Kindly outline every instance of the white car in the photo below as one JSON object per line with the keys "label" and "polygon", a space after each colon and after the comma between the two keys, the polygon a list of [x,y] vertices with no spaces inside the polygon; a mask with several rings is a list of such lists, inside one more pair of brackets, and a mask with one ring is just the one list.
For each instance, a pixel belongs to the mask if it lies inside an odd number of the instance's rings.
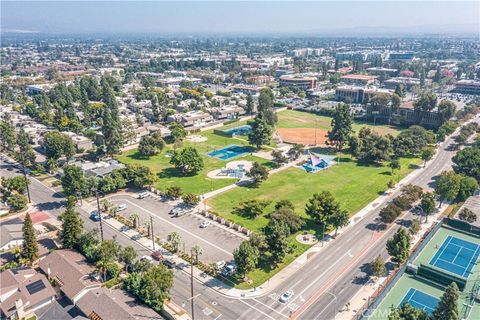
{"label": "white car", "polygon": [[291,290],[289,290],[285,292],[279,299],[280,302],[282,303],[286,303],[291,299],[294,294],[295,293]]}
{"label": "white car", "polygon": [[220,270],[224,268],[226,264],[226,262],[222,260],[215,263],[215,268],[218,270]]}
{"label": "white car", "polygon": [[202,222],[200,226],[200,228],[207,228],[211,223],[212,222],[206,220]]}
{"label": "white car", "polygon": [[142,192],[138,194],[138,199],[143,199],[149,196],[149,193],[145,191],[146,192]]}
{"label": "white car", "polygon": [[154,260],[153,259],[151,256],[143,255],[145,256],[142,256],[141,260],[145,260],[149,262],[153,263]]}
{"label": "white car", "polygon": [[123,211],[127,209],[127,205],[125,204],[121,204],[119,205],[114,209],[116,213],[117,212]]}

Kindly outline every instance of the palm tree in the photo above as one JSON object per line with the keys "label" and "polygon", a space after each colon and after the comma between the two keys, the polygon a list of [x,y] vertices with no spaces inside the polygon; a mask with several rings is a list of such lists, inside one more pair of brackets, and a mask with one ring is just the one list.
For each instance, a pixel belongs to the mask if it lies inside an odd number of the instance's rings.
{"label": "palm tree", "polygon": [[110,209],[112,208],[113,204],[107,199],[103,199],[102,202],[102,208],[103,212],[107,213],[108,214]]}
{"label": "palm tree", "polygon": [[138,214],[134,213],[129,216],[131,217],[129,217],[132,222],[134,230],[135,229],[137,228],[138,220],[139,217]]}
{"label": "palm tree", "polygon": [[106,281],[106,274],[108,269],[110,265],[110,262],[106,260],[102,259],[96,262],[96,266],[102,274],[103,281]]}
{"label": "palm tree", "polygon": [[194,245],[191,249],[192,255],[192,259],[194,255],[195,257],[195,264],[198,264],[198,257],[203,254],[203,249],[198,245]]}
{"label": "palm tree", "polygon": [[171,232],[168,237],[169,237],[169,241],[172,247],[172,249],[175,253],[176,252],[178,251],[178,247],[180,244],[181,240],[181,236],[176,232]]}

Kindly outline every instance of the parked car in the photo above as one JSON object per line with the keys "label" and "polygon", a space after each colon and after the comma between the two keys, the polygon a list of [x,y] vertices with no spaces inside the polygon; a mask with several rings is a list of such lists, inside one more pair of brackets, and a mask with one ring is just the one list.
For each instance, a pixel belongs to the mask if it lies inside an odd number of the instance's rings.
{"label": "parked car", "polygon": [[142,236],[141,234],[136,234],[132,236],[131,239],[135,241],[139,240]]}
{"label": "parked car", "polygon": [[221,270],[225,267],[226,263],[226,262],[222,260],[217,262],[216,261],[215,266],[216,270]]}
{"label": "parked car", "polygon": [[142,192],[138,194],[138,199],[143,199],[149,196],[149,194],[146,190],[145,192]]}
{"label": "parked car", "polygon": [[122,204],[118,205],[117,208],[116,206],[114,210],[116,211],[114,212],[118,212],[123,211],[127,209],[127,205],[125,204]]}
{"label": "parked car", "polygon": [[166,267],[171,269],[175,268],[176,264],[172,259],[164,259],[162,262]]}
{"label": "parked car", "polygon": [[91,212],[90,215],[90,219],[96,222],[97,222],[101,219],[100,218],[99,214],[97,210],[95,210]]}
{"label": "parked car", "polygon": [[200,228],[207,228],[211,223],[212,222],[206,220],[202,222],[200,226]]}
{"label": "parked car", "polygon": [[233,275],[236,271],[236,265],[231,263],[228,263],[223,269],[221,274],[224,276],[229,276]]}
{"label": "parked car", "polygon": [[151,255],[151,257],[157,261],[160,261],[164,259],[164,258],[160,250],[158,250],[154,251]]}
{"label": "parked car", "polygon": [[295,293],[291,290],[289,290],[285,292],[279,299],[280,302],[282,303],[286,303],[291,299],[294,294]]}

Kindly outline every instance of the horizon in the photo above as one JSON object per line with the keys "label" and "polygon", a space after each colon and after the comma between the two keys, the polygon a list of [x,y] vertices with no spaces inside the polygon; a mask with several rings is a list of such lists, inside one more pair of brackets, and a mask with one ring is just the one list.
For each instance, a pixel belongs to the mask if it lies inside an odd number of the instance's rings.
{"label": "horizon", "polygon": [[300,2],[278,1],[218,1],[214,2],[200,1],[177,1],[173,2],[153,1],[105,1],[99,2],[83,1],[1,1],[1,33],[8,34],[92,35],[96,34],[111,35],[204,35],[284,35],[323,36],[371,36],[439,34],[456,35],[480,35],[479,13],[480,3],[472,1],[448,1],[436,2],[433,7],[431,1],[343,1],[339,2],[323,1],[304,1]]}

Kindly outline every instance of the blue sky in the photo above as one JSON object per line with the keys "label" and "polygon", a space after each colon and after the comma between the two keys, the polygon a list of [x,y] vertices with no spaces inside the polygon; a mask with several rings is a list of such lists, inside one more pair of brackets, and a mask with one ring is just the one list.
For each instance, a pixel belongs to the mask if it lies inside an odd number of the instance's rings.
{"label": "blue sky", "polygon": [[464,2],[460,1],[359,1],[259,1],[214,1],[210,2],[198,1],[174,1],[170,2],[156,1],[106,1],[102,2],[84,1],[58,1],[54,2],[38,1],[1,1],[1,23],[2,31],[19,30],[60,33],[123,33],[127,32],[136,33],[303,33],[360,32],[367,30],[374,33],[377,29],[382,32],[439,32],[462,32],[479,33],[479,1]]}

